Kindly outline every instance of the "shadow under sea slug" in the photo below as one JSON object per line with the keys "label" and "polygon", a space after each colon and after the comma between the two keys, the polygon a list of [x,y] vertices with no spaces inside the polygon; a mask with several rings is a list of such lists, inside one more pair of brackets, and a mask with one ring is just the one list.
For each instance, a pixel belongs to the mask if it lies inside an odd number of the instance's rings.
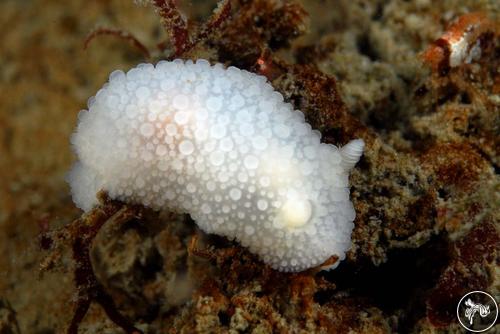
{"label": "shadow under sea slug", "polygon": [[143,205],[157,210],[164,209],[190,214],[202,230],[235,239],[276,270],[296,272],[320,265],[333,255],[342,260],[350,246],[355,212],[349,197],[348,175],[363,153],[364,143],[359,139],[353,140],[341,148],[320,142],[320,133],[306,123],[302,112],[296,110],[261,76],[233,67],[225,68],[220,64],[211,65],[207,60],[189,61],[160,61],[157,65],[141,64],[127,72],[116,71],[111,74],[108,83],[88,102],[88,109],[80,112],[78,126],[72,138],[72,143],[78,159],[68,176],[74,203],[87,212],[97,203],[96,192],[104,189],[111,198]]}

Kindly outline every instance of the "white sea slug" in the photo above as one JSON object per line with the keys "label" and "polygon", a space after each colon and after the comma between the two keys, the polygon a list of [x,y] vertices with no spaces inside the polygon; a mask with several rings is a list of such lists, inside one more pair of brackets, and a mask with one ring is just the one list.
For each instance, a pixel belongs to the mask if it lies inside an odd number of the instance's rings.
{"label": "white sea slug", "polygon": [[127,72],[117,71],[111,73],[109,81],[88,103],[88,110],[80,111],[78,126],[71,140],[78,159],[68,176],[74,203],[87,212],[97,203],[95,194],[102,189],[112,198],[131,203],[139,203],[157,210],[166,209],[190,214],[202,230],[235,239],[272,267],[281,271],[296,272],[319,265],[335,254],[342,260],[351,243],[350,238],[355,212],[349,197],[348,175],[362,154],[364,143],[357,138],[341,148],[320,143],[320,133],[305,122],[303,113],[283,101],[282,95],[274,90],[264,77],[233,67],[225,68],[220,64],[211,65],[206,60],[188,61],[176,60],[172,62],[160,61],[157,65],[141,64]]}

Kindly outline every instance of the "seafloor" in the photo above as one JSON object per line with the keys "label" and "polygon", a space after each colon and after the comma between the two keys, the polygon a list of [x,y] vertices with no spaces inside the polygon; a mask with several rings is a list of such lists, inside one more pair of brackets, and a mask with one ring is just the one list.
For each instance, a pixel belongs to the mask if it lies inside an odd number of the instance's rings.
{"label": "seafloor", "polygon": [[[150,7],[123,0],[103,1],[1,0],[0,7],[0,224],[0,333],[63,333],[73,318],[75,304],[88,296],[92,306],[79,325],[79,333],[123,333],[102,309],[118,311],[145,333],[445,333],[462,331],[455,316],[456,303],[465,292],[483,290],[500,297],[499,247],[500,45],[498,30],[499,4],[494,0],[372,0],[326,0],[322,1],[234,0],[229,18],[224,16],[219,30],[203,39],[196,47],[183,55],[183,59],[202,57],[265,74],[288,101],[303,111],[313,127],[321,130],[325,142],[343,144],[353,138],[363,138],[367,144],[364,156],[351,175],[352,197],[357,212],[352,249],[336,271],[286,274],[271,270],[235,243],[201,233],[189,218],[104,201],[99,216],[103,224],[89,252],[96,281],[82,274],[81,254],[74,243],[82,229],[77,226],[93,221],[77,220],[82,213],[73,205],[64,176],[74,159],[68,142],[78,114],[113,69],[127,69],[144,60],[144,55],[123,39],[99,35],[84,52],[82,44],[87,34],[98,25],[129,30],[152,51],[160,42],[167,49],[153,52],[150,61],[168,57],[174,50],[157,14]],[[482,56],[468,65],[432,67],[434,59],[421,57],[452,21],[468,12],[482,12],[486,17],[477,22],[481,30]],[[207,19],[216,2],[199,0],[181,4],[193,31]],[[118,219],[124,209],[132,218]]]}

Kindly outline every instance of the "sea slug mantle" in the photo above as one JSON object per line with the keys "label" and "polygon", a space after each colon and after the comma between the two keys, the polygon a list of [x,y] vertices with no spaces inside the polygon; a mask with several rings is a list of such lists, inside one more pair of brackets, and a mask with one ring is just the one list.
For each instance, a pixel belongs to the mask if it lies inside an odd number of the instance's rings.
{"label": "sea slug mantle", "polygon": [[320,142],[320,133],[305,122],[303,113],[293,108],[263,77],[234,67],[225,68],[220,64],[211,65],[207,60],[189,61],[175,60],[139,65],[126,73],[118,70],[110,74],[109,82],[88,102],[88,109],[80,112],[76,131],[71,140],[78,159],[68,176],[74,203],[87,212],[97,203],[96,192],[106,190],[110,197],[131,203],[139,203],[157,210],[166,209],[190,214],[202,230],[235,239],[276,270],[296,272],[320,265],[334,254],[343,260],[351,244],[350,239],[355,212],[349,197],[348,175],[362,154],[364,143],[359,138],[340,148]]}

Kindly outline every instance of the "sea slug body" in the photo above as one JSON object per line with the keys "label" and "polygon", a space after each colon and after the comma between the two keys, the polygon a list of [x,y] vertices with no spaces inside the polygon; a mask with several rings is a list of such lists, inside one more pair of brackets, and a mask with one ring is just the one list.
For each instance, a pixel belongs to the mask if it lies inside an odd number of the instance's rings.
{"label": "sea slug body", "polygon": [[110,74],[109,82],[88,102],[88,110],[80,111],[77,129],[71,140],[78,159],[68,176],[74,203],[87,212],[97,203],[96,194],[102,188],[110,197],[131,203],[139,203],[157,210],[166,209],[190,214],[202,230],[235,239],[276,270],[296,272],[320,265],[334,254],[342,260],[351,243],[350,238],[355,212],[349,197],[348,175],[362,154],[364,142],[357,138],[340,149],[333,145],[320,143],[320,133],[305,122],[303,113],[293,108],[263,77],[234,67],[225,68],[220,64],[211,65],[207,60],[189,61],[175,60],[139,65],[126,73],[118,70]]}

